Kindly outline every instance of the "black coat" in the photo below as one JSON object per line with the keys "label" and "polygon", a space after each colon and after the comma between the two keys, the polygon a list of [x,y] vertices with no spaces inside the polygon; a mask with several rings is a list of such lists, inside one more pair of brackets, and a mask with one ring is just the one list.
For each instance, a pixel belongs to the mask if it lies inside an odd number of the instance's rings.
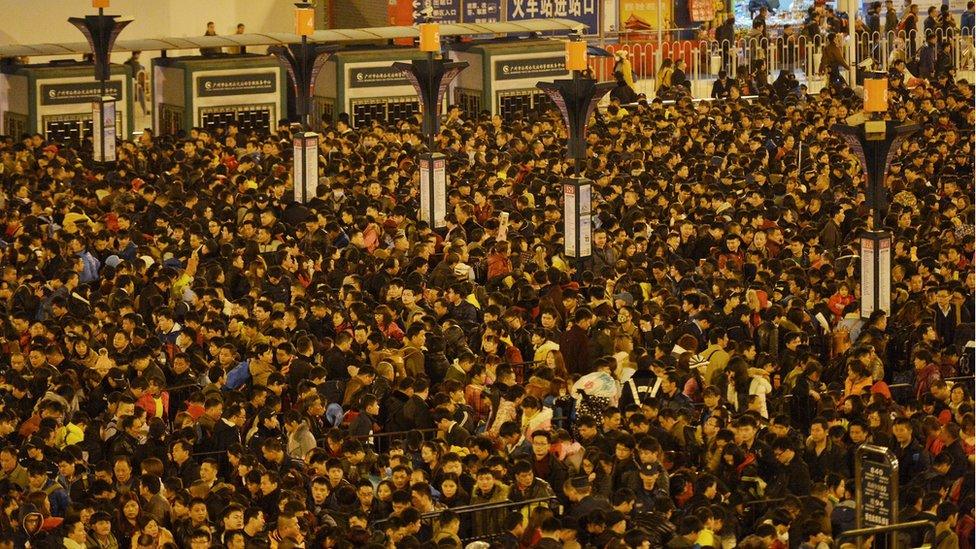
{"label": "black coat", "polygon": [[240,431],[238,427],[233,425],[229,425],[222,419],[216,423],[213,433],[213,439],[212,446],[214,451],[219,452],[218,457],[219,468],[222,474],[227,475],[231,472],[230,469],[231,466],[227,458],[227,450],[233,445],[242,443],[242,439]]}
{"label": "black coat", "polygon": [[779,464],[774,481],[768,485],[766,496],[770,498],[780,498],[788,495],[803,496],[810,493],[811,485],[811,481],[808,468],[799,455],[795,455],[789,464],[785,465]]}
{"label": "black coat", "polygon": [[406,420],[404,424],[407,428],[406,430],[418,429],[423,430],[433,429],[435,425],[434,420],[428,405],[419,395],[413,395],[403,406],[402,414]]}

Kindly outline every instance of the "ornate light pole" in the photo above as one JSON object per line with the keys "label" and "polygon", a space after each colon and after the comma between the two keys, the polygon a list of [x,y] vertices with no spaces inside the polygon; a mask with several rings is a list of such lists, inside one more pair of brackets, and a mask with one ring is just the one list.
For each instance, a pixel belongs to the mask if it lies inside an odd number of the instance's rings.
{"label": "ornate light pole", "polygon": [[882,229],[882,221],[887,205],[885,181],[892,154],[899,149],[902,141],[918,129],[917,125],[898,122],[884,118],[888,109],[887,86],[887,75],[883,73],[866,73],[864,81],[865,93],[863,115],[856,115],[847,119],[848,124],[838,124],[833,127],[845,140],[858,155],[865,170],[867,185],[866,194],[871,210],[871,227],[860,237],[861,275],[861,317],[867,317],[877,309],[890,313],[890,259],[892,239],[891,233]]}
{"label": "ornate light pole", "polygon": [[585,162],[586,146],[585,140],[587,123],[601,98],[613,88],[613,83],[599,83],[593,78],[583,77],[581,73],[587,69],[587,43],[576,33],[566,45],[566,67],[572,74],[572,79],[559,79],[552,82],[539,82],[536,86],[549,96],[559,109],[568,130],[567,157],[573,160],[574,176],[563,179],[564,215],[564,252],[566,256],[575,258],[577,274],[582,260],[591,255],[591,196],[592,182],[580,175],[580,165]]}
{"label": "ornate light pole", "polygon": [[293,138],[293,180],[295,201],[305,203],[315,196],[315,191],[318,181],[318,134],[310,131],[312,125],[310,116],[316,78],[331,52],[337,47],[319,44],[309,44],[308,36],[314,33],[314,23],[315,13],[313,4],[309,2],[295,3],[295,33],[301,36],[301,43],[284,46],[271,46],[268,51],[276,56],[279,62],[289,73],[295,94],[301,130]]}
{"label": "ornate light pole", "polygon": [[433,229],[445,226],[447,177],[445,155],[436,151],[436,136],[439,131],[442,99],[450,84],[462,70],[468,67],[468,63],[449,61],[440,56],[440,45],[439,24],[431,20],[432,9],[428,5],[424,22],[420,23],[419,49],[427,54],[426,59],[413,60],[409,63],[399,62],[393,63],[392,67],[402,72],[416,89],[420,100],[423,117],[422,130],[427,140],[427,152],[420,154],[419,163],[421,178],[419,219],[429,223]]}
{"label": "ornate light pole", "polygon": [[100,83],[100,97],[92,103],[94,161],[104,163],[116,162],[116,98],[106,94],[106,83],[111,74],[111,51],[117,36],[133,20],[129,19],[121,19],[116,15],[104,15],[104,9],[110,6],[110,0],[92,0],[92,7],[98,8],[98,15],[90,15],[82,18],[72,17],[67,20],[79,29],[85,36],[92,49],[95,77]]}

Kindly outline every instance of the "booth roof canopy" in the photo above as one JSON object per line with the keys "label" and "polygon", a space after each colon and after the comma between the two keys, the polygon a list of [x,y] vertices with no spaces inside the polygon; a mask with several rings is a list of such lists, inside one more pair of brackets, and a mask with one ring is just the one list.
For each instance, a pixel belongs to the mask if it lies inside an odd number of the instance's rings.
{"label": "booth roof canopy", "polygon": [[[177,37],[115,41],[113,52],[180,50],[242,46],[254,47],[297,43],[301,42],[301,36],[290,33],[250,33],[215,36]],[[583,26],[579,22],[566,19],[553,18],[477,24],[440,24],[440,36],[466,36],[500,34],[523,34],[537,32],[577,30]],[[309,37],[309,42],[324,43],[352,43],[418,37],[420,31],[414,26],[389,26],[359,29],[337,29],[319,30]],[[87,41],[61,44],[50,43],[25,45],[0,45],[0,57],[80,55],[92,52]]]}

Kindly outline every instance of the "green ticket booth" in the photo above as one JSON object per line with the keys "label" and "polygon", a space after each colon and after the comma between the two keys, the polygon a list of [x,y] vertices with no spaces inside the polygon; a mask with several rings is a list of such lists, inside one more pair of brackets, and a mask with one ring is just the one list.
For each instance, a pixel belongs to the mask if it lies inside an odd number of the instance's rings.
{"label": "green ticket booth", "polygon": [[355,127],[373,120],[380,120],[390,123],[419,113],[420,106],[416,90],[402,73],[390,67],[395,62],[408,62],[426,55],[414,48],[384,48],[367,50],[345,50],[334,53],[325,64],[316,81],[313,105],[313,116],[316,120],[335,121],[340,113],[348,113],[351,124]]}
{"label": "green ticket booth", "polygon": [[[58,61],[44,64],[6,66],[0,74],[0,130],[3,134],[18,137],[25,133],[41,133],[47,140],[62,143],[78,143],[92,133],[93,104],[102,94],[101,83],[94,80],[92,65],[87,63]],[[110,78],[105,85],[105,94],[117,100],[116,136],[130,135],[133,129],[133,96],[131,72],[127,65],[112,65]]]}
{"label": "green ticket booth", "polygon": [[198,127],[209,129],[236,122],[243,134],[252,131],[274,131],[278,119],[286,117],[287,75],[273,56],[244,54],[224,57],[161,57],[152,60],[153,81],[154,127],[159,134],[163,135]]}
{"label": "green ticket booth", "polygon": [[468,61],[469,67],[456,78],[453,91],[453,101],[468,115],[476,115],[484,110],[507,117],[517,113],[540,112],[553,106],[547,95],[536,87],[536,82],[568,77],[569,73],[565,68],[565,45],[563,41],[553,40],[526,39],[520,40],[490,41],[466,47],[462,50],[452,52],[452,57],[459,61]]}

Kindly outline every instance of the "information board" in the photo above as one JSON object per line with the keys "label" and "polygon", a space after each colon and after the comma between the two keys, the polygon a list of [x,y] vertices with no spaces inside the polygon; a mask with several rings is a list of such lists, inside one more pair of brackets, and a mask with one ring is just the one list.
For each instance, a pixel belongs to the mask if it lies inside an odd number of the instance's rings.
{"label": "information board", "polygon": [[[440,23],[444,23],[448,24],[461,22],[461,0],[427,0],[433,11],[433,20]],[[415,21],[419,22],[419,19],[415,13]],[[421,3],[423,7],[427,3]]]}
{"label": "information board", "polygon": [[576,235],[577,225],[576,221],[577,217],[576,202],[576,186],[571,183],[564,183],[563,187],[564,209],[564,252],[567,257],[576,257]]}
{"label": "information board", "polygon": [[564,207],[564,252],[567,257],[589,257],[592,253],[591,185],[589,180],[583,179],[577,181],[567,180],[563,185]]}
{"label": "information board", "polygon": [[875,286],[874,282],[875,278],[875,240],[863,236],[860,240],[860,257],[861,267],[860,272],[861,294],[860,306],[861,310],[861,317],[866,318],[870,316],[874,309],[875,295]]}
{"label": "information board", "polygon": [[93,116],[93,129],[92,133],[93,145],[93,158],[98,162],[114,162],[116,158],[116,101],[110,96],[104,96],[101,101],[92,102]]}
{"label": "information board", "polygon": [[878,294],[879,309],[891,314],[891,243],[891,237],[878,240],[877,253],[879,285]]}
{"label": "information board", "polygon": [[506,4],[507,21],[515,21],[540,18],[565,18],[579,22],[586,25],[585,34],[594,35],[598,33],[600,1],[595,0],[505,0]]}
{"label": "information board", "polygon": [[501,0],[470,0],[463,3],[462,20],[463,23],[488,23],[500,21],[500,8]]}
{"label": "information board", "polygon": [[446,160],[443,154],[437,153],[433,155],[421,155],[419,165],[421,178],[420,187],[420,210],[419,214],[420,220],[428,223],[435,228],[445,227],[446,205]]}
{"label": "information board", "polygon": [[318,182],[318,134],[311,132],[296,135],[293,139],[293,169],[295,200],[302,203],[306,203],[316,196],[316,190]]}
{"label": "information board", "polygon": [[891,488],[890,484],[891,468],[889,464],[866,460],[862,466],[861,475],[862,507],[861,511],[863,523],[863,527],[880,526],[886,526],[892,523],[890,504],[891,498]]}
{"label": "information board", "polygon": [[855,525],[858,529],[898,524],[898,502],[899,494],[898,485],[899,467],[898,460],[888,448],[869,444],[863,444],[855,450],[855,500],[856,508]]}

